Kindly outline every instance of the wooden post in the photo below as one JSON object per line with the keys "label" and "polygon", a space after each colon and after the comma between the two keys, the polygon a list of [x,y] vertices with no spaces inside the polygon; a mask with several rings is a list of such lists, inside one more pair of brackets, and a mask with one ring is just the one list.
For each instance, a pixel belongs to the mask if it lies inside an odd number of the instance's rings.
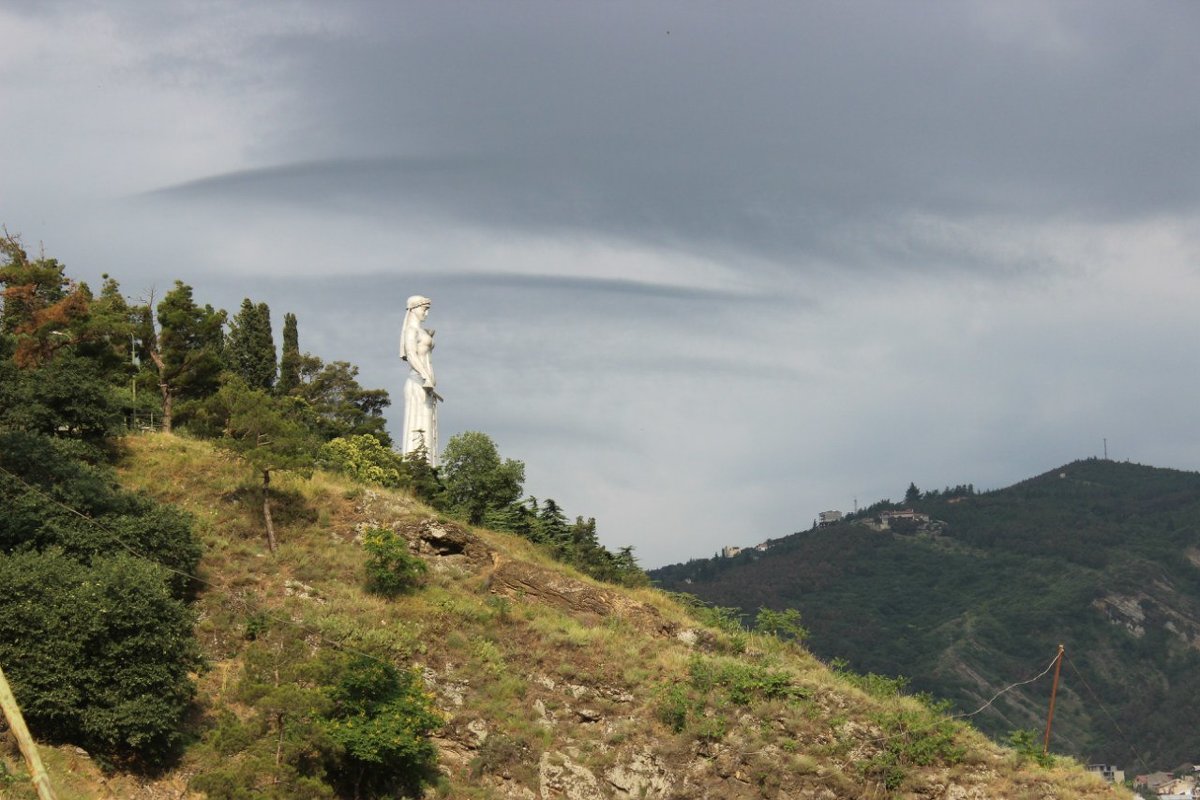
{"label": "wooden post", "polygon": [[1048,754],[1048,750],[1054,713],[1057,689],[1058,687],[1062,661],[1064,653],[1064,645],[1060,644],[1058,650],[1055,662],[1055,670],[1049,707],[1048,718],[1045,733],[1043,755]]}
{"label": "wooden post", "polygon": [[35,744],[29,732],[22,715],[1,668],[0,670],[0,706],[9,725],[15,736],[40,800],[56,800],[49,778],[41,761]]}

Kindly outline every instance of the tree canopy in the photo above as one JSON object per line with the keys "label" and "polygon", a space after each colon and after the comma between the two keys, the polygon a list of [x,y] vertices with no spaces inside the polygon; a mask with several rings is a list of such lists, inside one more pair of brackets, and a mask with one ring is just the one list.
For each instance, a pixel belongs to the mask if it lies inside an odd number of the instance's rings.
{"label": "tree canopy", "polygon": [[271,390],[275,384],[277,372],[276,355],[270,321],[270,312],[266,303],[255,304],[247,297],[243,301],[240,311],[230,322],[230,329],[225,347],[225,360],[229,368],[244,381],[250,389]]}
{"label": "tree canopy", "polygon": [[445,506],[453,512],[462,516],[473,524],[481,524],[489,510],[505,509],[522,497],[525,468],[523,462],[510,459],[501,460],[498,450],[493,440],[483,432],[469,431],[451,437],[444,451],[441,464],[441,476],[445,489]]}

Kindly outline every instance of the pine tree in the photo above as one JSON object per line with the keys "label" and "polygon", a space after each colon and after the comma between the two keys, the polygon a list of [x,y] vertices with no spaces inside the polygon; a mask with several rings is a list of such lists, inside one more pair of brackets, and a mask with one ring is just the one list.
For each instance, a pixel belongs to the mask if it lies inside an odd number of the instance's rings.
{"label": "pine tree", "polygon": [[300,382],[293,394],[304,400],[316,415],[315,424],[318,433],[327,440],[339,437],[363,434],[375,436],[384,446],[390,446],[391,440],[384,429],[386,422],[381,413],[391,402],[387,391],[380,389],[372,390],[364,389],[357,381],[358,367],[344,361],[336,361],[326,364],[317,356],[305,354],[300,357]]}
{"label": "pine tree", "polygon": [[70,283],[65,274],[63,265],[54,259],[39,259],[31,261],[22,246],[18,236],[5,233],[0,239],[0,283],[3,287],[3,305],[0,309],[0,333],[12,334],[30,330],[36,326],[38,313],[67,297]]}
{"label": "pine tree", "polygon": [[291,416],[290,401],[270,396],[264,390],[251,388],[236,377],[228,379],[214,398],[214,404],[224,422],[225,436],[220,443],[241,454],[262,478],[262,509],[268,545],[272,553],[277,549],[270,503],[270,485],[272,471],[290,470],[305,474],[310,472],[319,444],[307,428]]}
{"label": "pine tree", "polygon": [[276,387],[278,394],[285,395],[290,393],[300,385],[300,376],[301,354],[299,349],[298,338],[297,320],[295,315],[291,313],[286,313],[284,319],[282,348],[279,369],[279,377]]}
{"label": "pine tree", "polygon": [[231,322],[226,353],[228,367],[246,382],[247,386],[253,389],[269,390],[274,386],[276,377],[276,354],[271,330],[269,308],[266,303],[255,304],[248,298],[243,300],[240,311]]}

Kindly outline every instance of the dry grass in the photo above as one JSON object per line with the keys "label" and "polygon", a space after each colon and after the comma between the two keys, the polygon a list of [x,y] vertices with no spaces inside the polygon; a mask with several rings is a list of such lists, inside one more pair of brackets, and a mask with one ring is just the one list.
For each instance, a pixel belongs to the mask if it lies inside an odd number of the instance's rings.
{"label": "dry grass", "polygon": [[[863,773],[860,765],[879,752],[880,719],[929,713],[913,699],[872,697],[834,674],[802,648],[768,636],[746,635],[736,642],[727,633],[702,627],[682,606],[654,589],[621,590],[630,600],[654,608],[671,627],[706,631],[695,646],[622,620],[576,616],[532,598],[496,596],[489,591],[487,574],[452,568],[432,569],[422,590],[387,601],[362,589],[363,553],[355,537],[367,524],[413,525],[437,513],[403,493],[365,488],[320,471],[308,479],[282,473],[272,482],[282,495],[277,554],[267,552],[253,474],[232,455],[180,436],[144,435],[126,439],[128,455],[120,467],[122,483],[183,507],[195,516],[204,547],[197,633],[212,666],[199,680],[202,720],[227,707],[242,655],[255,625],[286,625],[319,647],[335,642],[426,669],[434,677],[438,701],[449,720],[447,730],[469,754],[465,761],[446,760],[447,777],[440,796],[470,798],[506,796],[498,787],[511,779],[536,787],[536,763],[542,752],[573,752],[600,776],[634,749],[648,749],[683,773],[686,765],[701,794],[771,797],[829,790],[839,797],[934,797],[931,787],[952,781],[996,797],[1102,798],[1114,796],[1078,769],[1044,770],[1019,766],[1011,754],[965,726],[953,738],[966,752],[958,762],[906,767],[899,788],[889,789]],[[799,692],[795,698],[765,698],[736,706],[715,689],[703,698],[706,710],[700,724],[675,733],[657,717],[663,694],[671,686],[688,687],[696,654],[715,663],[785,672]],[[531,563],[591,586],[602,585],[553,561],[543,550],[520,538],[481,529],[471,529],[490,549],[507,559]],[[483,721],[494,744],[483,748],[465,730],[471,720]],[[191,754],[182,769],[204,770],[202,756]],[[61,752],[55,768],[71,774]],[[743,646],[746,652],[737,658],[724,655]],[[91,795],[59,792],[64,799]]]}

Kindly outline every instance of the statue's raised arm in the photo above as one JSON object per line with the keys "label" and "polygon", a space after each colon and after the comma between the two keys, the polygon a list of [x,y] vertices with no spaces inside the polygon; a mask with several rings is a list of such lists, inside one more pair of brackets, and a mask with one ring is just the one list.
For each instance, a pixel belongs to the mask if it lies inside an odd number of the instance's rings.
{"label": "statue's raised arm", "polygon": [[431,302],[427,297],[415,295],[408,298],[400,340],[400,357],[409,363],[410,370],[404,392],[405,401],[404,428],[401,443],[402,453],[407,454],[423,448],[431,465],[436,466],[438,447],[436,405],[442,399],[436,390],[436,379],[432,364],[433,331],[420,327],[430,312]]}

